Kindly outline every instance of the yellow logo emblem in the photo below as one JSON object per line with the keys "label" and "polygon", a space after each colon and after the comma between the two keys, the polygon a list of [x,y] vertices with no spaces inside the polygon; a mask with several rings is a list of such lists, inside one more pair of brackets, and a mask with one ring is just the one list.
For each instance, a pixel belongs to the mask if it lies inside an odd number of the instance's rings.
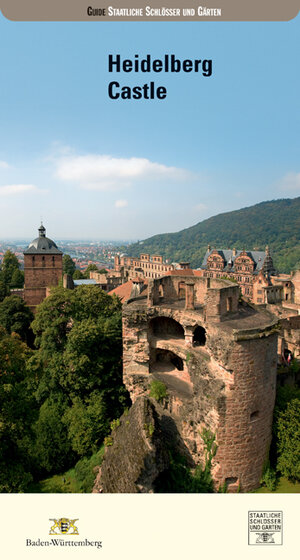
{"label": "yellow logo emblem", "polygon": [[66,518],[62,518],[58,519],[51,519],[49,520],[54,522],[52,526],[50,528],[49,535],[66,535],[64,534],[73,535],[77,535],[79,534],[78,529],[75,524],[75,522],[79,520],[77,519],[73,519],[73,520]]}

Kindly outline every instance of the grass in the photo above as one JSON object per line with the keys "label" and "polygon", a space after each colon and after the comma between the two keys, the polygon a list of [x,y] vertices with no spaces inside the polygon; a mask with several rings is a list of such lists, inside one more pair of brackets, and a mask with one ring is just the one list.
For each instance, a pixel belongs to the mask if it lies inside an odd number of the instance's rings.
{"label": "grass", "polygon": [[33,483],[29,486],[28,491],[30,493],[91,493],[96,475],[93,470],[95,467],[100,465],[102,461],[104,453],[104,446],[102,446],[99,451],[88,458],[84,457],[77,462],[75,466],[64,473],[54,475],[48,478]]}
{"label": "grass", "polygon": [[300,482],[293,483],[286,478],[284,477],[280,477],[277,482],[276,489],[272,492],[271,492],[264,486],[261,487],[256,490],[255,493],[300,493]]}

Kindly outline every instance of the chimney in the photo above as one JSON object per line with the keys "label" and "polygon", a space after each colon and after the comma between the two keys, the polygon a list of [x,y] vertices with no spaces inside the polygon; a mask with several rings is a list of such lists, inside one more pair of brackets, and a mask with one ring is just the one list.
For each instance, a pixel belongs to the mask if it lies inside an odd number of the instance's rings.
{"label": "chimney", "polygon": [[190,262],[181,262],[179,263],[180,269],[189,269],[190,267]]}
{"label": "chimney", "polygon": [[132,279],[132,288],[130,296],[130,298],[138,297],[143,289],[144,285],[144,279],[140,277],[136,277]]}

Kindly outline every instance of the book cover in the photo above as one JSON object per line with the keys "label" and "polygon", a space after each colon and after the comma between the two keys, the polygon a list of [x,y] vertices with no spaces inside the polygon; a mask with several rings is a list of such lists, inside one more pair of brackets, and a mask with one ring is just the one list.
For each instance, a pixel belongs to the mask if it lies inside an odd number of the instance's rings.
{"label": "book cover", "polygon": [[[292,204],[300,194],[299,147],[299,21],[297,1],[279,3],[209,2],[209,7],[193,2],[123,2],[90,4],[81,0],[54,2],[0,0],[0,54],[1,58],[0,99],[0,239],[34,239],[38,228],[40,237],[57,243],[71,241],[106,242],[106,253],[120,247],[132,259],[144,254],[144,263],[136,263],[136,273],[131,275],[131,299],[140,289],[140,274],[148,280],[148,299],[142,301],[141,313],[148,313],[175,287],[193,317],[195,302],[207,305],[208,295],[201,300],[202,287],[210,288],[216,276],[203,274],[203,259],[225,258],[218,280],[224,282],[224,313],[233,313],[238,287],[229,283],[237,238],[250,245],[237,248],[258,267],[263,236],[272,241],[274,261],[286,275],[299,265],[299,237],[295,227],[287,237],[289,222],[297,225],[297,210]],[[297,545],[297,507],[299,503],[296,485],[285,487],[281,493],[255,493],[253,479],[244,477],[244,489],[232,466],[236,458],[243,465],[240,424],[234,421],[224,451],[224,474],[214,474],[224,492],[206,493],[175,491],[156,493],[104,492],[88,493],[39,493],[8,489],[1,494],[1,549],[8,555],[52,557],[101,555],[108,559],[124,556],[134,558],[172,555],[172,557],[230,554],[232,558],[250,557],[262,547],[264,556],[292,555]],[[191,344],[191,353],[182,352],[175,356],[172,344],[161,339],[158,323],[152,322],[151,333],[155,339],[150,358],[154,377],[160,362],[160,381],[171,363],[188,375],[193,343],[205,362],[202,331],[185,329],[185,341]],[[249,422],[266,417],[250,461],[247,457],[247,431],[244,436],[249,474],[262,467],[260,460],[270,431],[268,410],[271,387],[265,379],[255,390]],[[126,310],[125,325],[129,332],[124,351],[124,374],[135,398],[141,387],[129,362],[143,363],[145,332],[131,351],[132,324]],[[249,373],[268,353],[256,332],[256,342],[249,340]],[[80,424],[80,411],[78,407],[72,437],[78,451],[88,433]],[[223,314],[221,298],[216,312],[213,301],[204,316],[216,325],[216,317]],[[230,214],[226,226],[208,219],[250,207],[248,214]],[[263,321],[255,328],[272,340],[274,323]],[[169,284],[159,281],[160,266],[169,267],[174,273]],[[289,200],[290,209],[255,205],[280,199]],[[218,398],[205,390],[197,402],[200,410],[212,399]],[[215,361],[225,344],[221,327],[213,326],[221,341],[221,350],[216,346]],[[55,269],[56,250],[48,244],[46,251]],[[183,270],[200,269],[189,283]],[[179,321],[180,308],[167,313]],[[276,285],[269,286],[269,297],[276,297]],[[192,421],[185,428],[186,442],[190,437]],[[177,238],[160,235],[187,231]],[[55,423],[48,441],[56,441]],[[289,361],[289,351],[282,349],[283,360]],[[149,252],[164,261],[150,261]],[[241,295],[250,296],[246,283]],[[243,337],[249,327],[244,318]],[[195,225],[207,220],[200,231]],[[215,243],[222,254],[212,252]],[[181,403],[173,399],[173,411]],[[291,452],[297,462],[296,446]],[[217,420],[211,415],[211,427]],[[139,309],[134,320],[139,323]],[[47,232],[41,230],[41,219]]]}

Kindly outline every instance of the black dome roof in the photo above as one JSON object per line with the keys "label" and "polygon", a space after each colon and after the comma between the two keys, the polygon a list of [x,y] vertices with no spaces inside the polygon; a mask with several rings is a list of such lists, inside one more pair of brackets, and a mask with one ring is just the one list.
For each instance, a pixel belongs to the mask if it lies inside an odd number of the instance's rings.
{"label": "black dome roof", "polygon": [[58,249],[58,248],[54,241],[49,238],[45,236],[46,230],[42,223],[38,231],[39,231],[39,236],[30,243],[28,247],[24,252],[24,254],[62,254],[62,251]]}

